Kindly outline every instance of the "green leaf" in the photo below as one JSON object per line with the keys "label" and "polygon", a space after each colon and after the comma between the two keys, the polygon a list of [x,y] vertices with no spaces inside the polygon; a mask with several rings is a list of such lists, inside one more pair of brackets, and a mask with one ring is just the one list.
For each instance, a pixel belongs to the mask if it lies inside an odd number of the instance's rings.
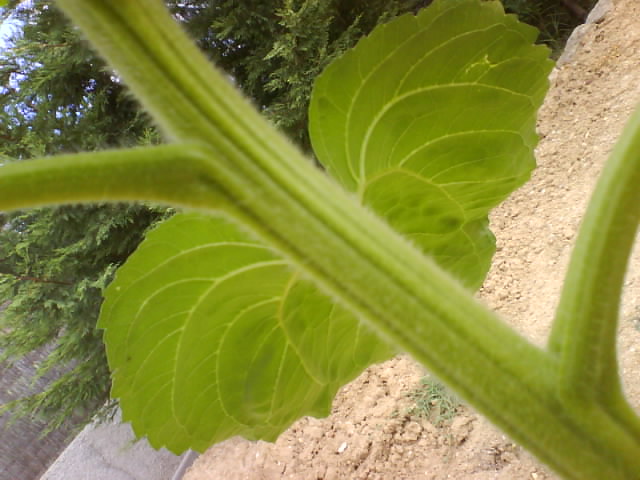
{"label": "green leaf", "polygon": [[533,46],[537,31],[504,12],[498,2],[471,2],[464,0],[437,1],[416,16],[407,15],[377,29],[352,50],[328,67],[315,83],[310,110],[310,131],[313,146],[319,160],[347,189],[356,192],[361,201],[386,218],[390,224],[471,287],[478,287],[486,275],[494,249],[494,238],[488,228],[487,212],[528,179],[535,164],[533,149],[537,141],[535,130],[536,112],[546,92],[547,77],[552,65],[545,47]]}
{"label": "green leaf", "polygon": [[192,448],[203,451],[210,445],[235,435],[273,440],[294,421],[304,415],[327,416],[336,390],[372,363],[388,358],[393,353],[349,313],[318,292],[312,284],[301,279],[282,259],[233,225],[221,219],[197,214],[178,214],[150,233],[139,249],[120,270],[107,292],[100,323],[105,332],[108,357],[113,373],[113,395],[119,398],[125,416],[139,435],[147,435],[153,446],[165,446],[176,452]]}
{"label": "green leaf", "polygon": [[[200,450],[234,435],[273,440],[298,417],[327,415],[336,390],[371,364],[389,358],[394,352],[355,317],[320,292],[280,256],[223,219],[181,213],[154,230],[122,268],[107,292],[101,319],[114,383],[113,396],[119,397],[124,414],[139,435],[147,435],[153,446],[165,446],[177,453],[189,448]],[[527,178],[533,165],[534,117],[544,89],[547,71],[546,50],[530,46],[533,31],[504,15],[496,5],[454,0],[439,2],[417,17],[405,16],[381,28],[328,68],[316,85],[311,108],[311,129],[318,156],[343,185],[472,287],[483,280],[493,249],[493,239],[486,225],[488,210]]]}

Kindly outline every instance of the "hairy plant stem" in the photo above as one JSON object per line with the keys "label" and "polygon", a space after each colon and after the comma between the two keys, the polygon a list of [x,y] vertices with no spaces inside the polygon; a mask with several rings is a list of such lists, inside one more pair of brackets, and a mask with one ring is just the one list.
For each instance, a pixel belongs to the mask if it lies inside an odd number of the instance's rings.
{"label": "hairy plant stem", "polygon": [[619,378],[616,345],[619,310],[625,275],[640,220],[640,109],[632,115],[604,168],[582,223],[568,270],[549,342],[549,350],[560,358],[560,385],[563,393],[571,403],[588,403],[595,402],[605,407],[614,403],[621,406],[609,413],[623,425],[635,423],[638,430],[638,418],[624,400]]}
{"label": "hairy plant stem", "polygon": [[146,201],[192,208],[215,208],[226,202],[214,185],[206,181],[208,159],[204,156],[198,160],[198,148],[187,144],[171,144],[151,147],[54,156],[35,161],[14,162],[1,167],[0,184],[0,208],[8,210],[57,204],[73,202]]}
{"label": "hairy plant stem", "polygon": [[[55,180],[61,186],[51,190],[46,174],[37,174],[38,162],[18,164],[9,169],[0,190],[13,184],[12,197],[0,196],[0,209],[34,206],[34,202],[20,196],[20,182],[28,184],[30,192],[41,192],[36,204],[81,201],[157,200],[191,208],[222,210],[261,237],[302,270],[312,281],[368,322],[389,341],[413,355],[486,416],[565,477],[575,479],[637,479],[640,471],[640,430],[636,421],[624,425],[618,420],[628,415],[624,401],[577,403],[563,393],[562,356],[555,352],[547,353],[524,340],[475,299],[472,294],[308,162],[240,96],[221,73],[213,69],[167,14],[161,1],[85,0],[58,0],[60,4],[119,73],[176,145],[141,151],[110,152],[93,170],[104,182],[87,189],[82,186],[87,177],[74,175],[71,168],[60,171]],[[126,183],[134,187],[123,197],[122,188],[115,180],[127,174]],[[91,154],[77,157],[78,169],[93,162]],[[175,153],[174,166],[167,166],[171,153]],[[20,169],[31,169],[30,174],[20,177]],[[91,199],[91,188],[99,189]]]}

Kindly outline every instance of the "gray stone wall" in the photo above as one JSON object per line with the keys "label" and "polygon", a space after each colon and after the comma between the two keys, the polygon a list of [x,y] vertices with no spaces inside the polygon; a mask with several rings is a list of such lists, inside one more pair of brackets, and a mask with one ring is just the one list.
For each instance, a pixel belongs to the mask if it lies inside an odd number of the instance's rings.
{"label": "gray stone wall", "polygon": [[[42,433],[46,428],[44,421],[21,419],[10,425],[8,414],[0,416],[0,480],[37,480],[73,438],[73,433],[70,426],[61,428],[43,437]],[[10,401],[39,388],[53,379],[53,374],[45,376],[34,385],[30,386],[30,379],[37,367],[37,363],[45,358],[48,352],[44,350],[24,358],[12,365],[0,369],[0,405]]]}
{"label": "gray stone wall", "polygon": [[172,480],[183,458],[171,453],[164,449],[154,450],[145,439],[137,441],[129,424],[120,423],[120,416],[116,415],[112,422],[97,425],[91,424],[86,427],[63,452],[39,480]]}

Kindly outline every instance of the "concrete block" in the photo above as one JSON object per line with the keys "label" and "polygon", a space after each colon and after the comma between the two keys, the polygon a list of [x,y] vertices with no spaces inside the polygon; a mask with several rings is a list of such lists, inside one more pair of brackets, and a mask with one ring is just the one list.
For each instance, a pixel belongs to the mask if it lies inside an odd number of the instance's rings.
{"label": "concrete block", "polygon": [[181,462],[181,457],[164,449],[156,450],[151,447],[146,440],[136,441],[131,427],[127,424],[122,424],[117,417],[114,422],[98,425],[90,424],[78,435],[39,480],[171,480]]}

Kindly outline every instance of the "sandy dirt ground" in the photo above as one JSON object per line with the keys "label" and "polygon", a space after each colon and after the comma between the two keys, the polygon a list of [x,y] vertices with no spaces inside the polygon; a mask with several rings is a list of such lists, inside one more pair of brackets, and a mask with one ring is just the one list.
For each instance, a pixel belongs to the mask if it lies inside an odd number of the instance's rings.
{"label": "sandy dirt ground", "polygon": [[[640,98],[640,6],[639,0],[617,0],[593,23],[581,27],[550,78],[552,87],[540,113],[539,128],[541,140],[537,153],[539,165],[531,181],[492,214],[492,224],[499,245],[492,269],[480,293],[485,302],[503,315],[506,321],[537,345],[545,342],[575,234],[597,176],[624,124]],[[426,372],[404,355],[368,369],[358,379],[343,388],[335,400],[332,415],[325,419],[301,418],[273,444],[233,438],[206,451],[185,475],[185,480],[323,480],[354,479],[434,480],[455,479],[484,480],[555,479],[554,475],[468,407],[459,406],[454,419],[439,426],[416,414],[411,394],[419,385]],[[619,352],[626,390],[633,404],[640,407],[640,252],[635,252],[627,282],[620,328]]]}

